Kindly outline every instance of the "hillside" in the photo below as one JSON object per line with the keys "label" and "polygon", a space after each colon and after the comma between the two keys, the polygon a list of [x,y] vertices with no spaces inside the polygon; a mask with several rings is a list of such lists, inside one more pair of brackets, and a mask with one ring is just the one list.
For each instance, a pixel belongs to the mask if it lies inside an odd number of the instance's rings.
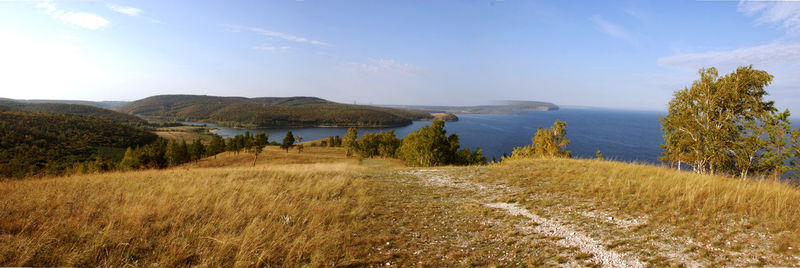
{"label": "hillside", "polygon": [[0,101],[12,101],[24,103],[51,103],[72,104],[93,106],[95,107],[107,109],[114,109],[119,107],[127,103],[126,101],[96,101],[74,100],[58,100],[54,99],[50,100],[44,99],[16,99],[0,98]]}
{"label": "hillside", "polygon": [[430,114],[422,112],[402,109],[357,105],[341,104],[314,97],[258,98],[204,96],[196,95],[159,95],[132,102],[120,107],[119,111],[131,114],[157,118],[173,120],[210,122],[232,126],[259,127],[282,127],[335,126],[397,126],[408,125],[414,120],[424,120],[433,118]]}
{"label": "hillside", "polygon": [[21,177],[38,174],[59,174],[72,167],[75,162],[94,161],[98,157],[110,160],[116,158],[121,158],[121,153],[128,147],[133,147],[151,142],[156,139],[156,135],[129,126],[98,118],[64,114],[33,113],[7,110],[0,110],[0,178]]}
{"label": "hillside", "polygon": [[12,110],[35,113],[65,114],[86,116],[90,116],[104,119],[120,123],[127,123],[140,125],[146,123],[146,121],[136,116],[115,111],[82,104],[50,103],[25,103],[16,101],[0,99],[0,106]]}
{"label": "hillside", "polygon": [[543,159],[510,161],[498,165],[465,167],[408,168],[393,159],[347,159],[342,148],[310,147],[303,153],[287,153],[269,146],[254,168],[251,154],[230,152],[172,169],[125,172],[0,182],[0,201],[5,207],[0,213],[0,265],[5,266],[187,266],[384,266],[593,266],[622,267],[665,266],[800,266],[800,230],[796,222],[800,221],[799,189],[771,181],[752,181],[700,175],[658,167],[597,160]]}

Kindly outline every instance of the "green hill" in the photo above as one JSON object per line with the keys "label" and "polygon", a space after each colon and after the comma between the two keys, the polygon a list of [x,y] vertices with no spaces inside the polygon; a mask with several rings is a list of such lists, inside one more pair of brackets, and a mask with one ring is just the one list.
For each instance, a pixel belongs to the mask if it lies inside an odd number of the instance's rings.
{"label": "green hill", "polygon": [[4,99],[0,99],[0,106],[11,110],[36,113],[65,114],[86,116],[90,116],[104,119],[120,123],[127,123],[140,125],[146,123],[146,121],[136,116],[115,111],[88,105],[78,104],[54,103],[27,103]]}
{"label": "green hill", "polygon": [[119,111],[131,114],[170,120],[201,121],[211,122],[227,125],[253,127],[283,127],[290,126],[297,127],[320,126],[397,126],[408,125],[414,120],[428,120],[434,118],[429,113],[400,109],[359,105],[353,105],[337,103],[314,97],[289,97],[283,98],[273,97],[255,98],[204,96],[197,95],[159,95],[132,102],[120,107]]}
{"label": "green hill", "polygon": [[132,147],[149,143],[157,139],[156,135],[133,127],[94,117],[63,114],[33,113],[0,109],[0,178],[21,177],[38,174],[59,174],[71,167],[76,162],[94,160],[98,157],[105,158],[118,158],[125,148]]}
{"label": "green hill", "polygon": [[76,104],[92,106],[100,108],[109,109],[114,109],[119,107],[127,103],[126,101],[96,101],[74,100],[69,100],[47,99],[18,99],[0,98],[0,101],[12,101],[24,103],[51,103],[72,104]]}

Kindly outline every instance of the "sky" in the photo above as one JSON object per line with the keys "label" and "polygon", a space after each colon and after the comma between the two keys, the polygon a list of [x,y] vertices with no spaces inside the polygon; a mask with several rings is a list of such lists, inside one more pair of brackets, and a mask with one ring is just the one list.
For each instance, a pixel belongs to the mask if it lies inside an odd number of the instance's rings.
{"label": "sky", "polygon": [[375,104],[460,105],[484,104],[500,100],[538,100],[563,105],[643,110],[665,110],[673,92],[690,85],[701,67],[717,67],[722,75],[748,64],[776,76],[767,91],[778,107],[800,111],[800,1],[524,1],[520,0],[362,1],[315,0],[236,1],[90,1],[73,1],[0,1],[0,97],[23,99],[135,100],[158,94],[194,94],[255,97],[278,96],[314,96],[344,103]]}

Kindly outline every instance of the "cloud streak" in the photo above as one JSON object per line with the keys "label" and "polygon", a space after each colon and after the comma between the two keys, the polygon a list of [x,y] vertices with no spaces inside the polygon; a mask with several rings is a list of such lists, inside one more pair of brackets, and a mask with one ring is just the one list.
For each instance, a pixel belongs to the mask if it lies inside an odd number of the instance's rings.
{"label": "cloud streak", "polygon": [[244,29],[248,30],[257,34],[272,38],[277,38],[282,39],[288,41],[300,43],[305,43],[313,45],[325,46],[329,46],[329,43],[300,36],[279,32],[267,30],[261,28],[253,27],[244,27]]}
{"label": "cloud streak", "polygon": [[638,41],[623,27],[608,21],[599,16],[594,16],[590,18],[590,19],[600,31],[613,38],[621,40],[626,41],[633,45],[638,45]]}
{"label": "cloud streak", "polygon": [[130,16],[135,17],[139,16],[142,12],[142,10],[138,8],[113,4],[108,4],[107,7],[113,11]]}
{"label": "cloud streak", "polygon": [[91,13],[67,11],[58,8],[54,5],[48,2],[41,2],[37,4],[37,8],[43,9],[45,13],[64,22],[85,28],[93,30],[101,29],[110,25],[110,22],[104,18]]}
{"label": "cloud streak", "polygon": [[254,46],[253,45],[252,49],[257,50],[261,50],[266,51],[273,52],[281,50],[287,50],[292,48],[289,46],[281,46],[279,47],[267,44],[262,44],[264,45]]}
{"label": "cloud streak", "polygon": [[800,36],[800,1],[747,1],[741,0],[736,10],[748,16],[757,16],[756,21],[757,24],[765,24],[784,29],[789,34],[795,36]]}
{"label": "cloud streak", "polygon": [[752,64],[760,67],[775,66],[800,62],[800,44],[771,43],[770,44],[746,48],[742,48],[728,51],[720,51],[700,53],[693,53],[683,54],[659,58],[656,62],[661,66],[668,67],[694,69],[705,67],[716,66],[722,68],[730,68],[743,65],[748,65]]}

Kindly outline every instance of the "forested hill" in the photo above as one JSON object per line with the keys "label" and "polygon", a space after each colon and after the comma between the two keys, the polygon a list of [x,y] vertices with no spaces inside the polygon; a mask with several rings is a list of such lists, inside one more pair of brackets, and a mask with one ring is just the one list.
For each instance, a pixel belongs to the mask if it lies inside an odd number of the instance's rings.
{"label": "forested hill", "polygon": [[0,106],[0,178],[19,177],[45,173],[52,174],[59,174],[79,163],[85,161],[95,161],[100,156],[100,162],[107,160],[110,162],[128,147],[134,147],[150,143],[157,139],[156,135],[133,127],[98,118],[65,114],[34,113],[6,110]]}
{"label": "forested hill", "polygon": [[52,103],[71,104],[75,104],[92,106],[100,108],[109,109],[114,109],[119,107],[127,103],[126,101],[97,101],[75,100],[69,100],[47,99],[18,99],[0,98],[0,101],[13,101],[23,103]]}
{"label": "forested hill", "polygon": [[135,101],[122,106],[118,110],[126,113],[169,120],[203,121],[232,126],[257,127],[283,127],[290,126],[295,127],[318,126],[397,126],[408,125],[414,120],[428,120],[434,117],[428,113],[403,109],[358,105],[342,104],[314,97],[265,97],[261,98],[223,97],[199,95],[158,95]]}
{"label": "forested hill", "polygon": [[64,114],[87,116],[90,116],[104,119],[120,123],[128,123],[136,125],[146,124],[146,121],[136,116],[115,111],[87,105],[79,104],[51,103],[24,103],[10,100],[0,99],[0,107],[4,107],[8,110],[12,110],[37,113]]}

